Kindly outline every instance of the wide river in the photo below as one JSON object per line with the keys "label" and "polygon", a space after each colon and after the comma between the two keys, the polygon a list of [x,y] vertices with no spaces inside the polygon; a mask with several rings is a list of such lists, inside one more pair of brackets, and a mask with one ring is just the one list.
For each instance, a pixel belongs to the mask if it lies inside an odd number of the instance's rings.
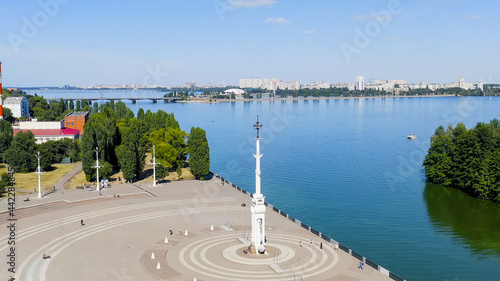
{"label": "wide river", "polygon": [[[161,109],[175,115],[182,128],[188,132],[193,125],[206,130],[211,152],[211,170],[227,178],[234,183],[253,192],[255,183],[255,131],[253,127],[257,114],[262,125],[261,134],[262,191],[268,202],[407,280],[500,280],[500,205],[471,198],[459,192],[426,183],[422,163],[429,145],[430,138],[438,126],[463,122],[469,128],[480,122],[488,122],[494,118],[500,118],[500,99],[496,97],[424,97],[418,98],[304,100],[239,102],[211,104],[203,103],[156,103],[141,101],[136,104],[125,101],[135,113],[140,108],[153,111]],[[65,98],[131,96],[162,96],[156,92],[90,92],[37,92],[48,98]],[[417,140],[406,140],[409,133],[417,134]]]}

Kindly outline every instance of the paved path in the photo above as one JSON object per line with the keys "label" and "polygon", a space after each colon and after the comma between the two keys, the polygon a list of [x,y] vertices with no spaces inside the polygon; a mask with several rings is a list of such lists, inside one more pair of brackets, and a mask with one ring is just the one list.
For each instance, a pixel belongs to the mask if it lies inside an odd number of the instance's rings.
{"label": "paved path", "polygon": [[54,185],[55,185],[56,189],[62,189],[64,188],[64,184],[68,181],[75,175],[82,170],[82,163],[80,162],[78,162],[76,166],[57,181]]}
{"label": "paved path", "polygon": [[[357,268],[359,261],[342,250],[335,250],[332,245],[323,241],[323,248],[308,243],[311,239],[320,242],[318,237],[268,208],[266,212],[266,229],[270,254],[257,256],[243,253],[249,243],[243,239],[250,230],[250,197],[227,185],[222,186],[215,180],[202,182],[194,180],[161,184],[155,187],[143,184],[140,188],[131,184],[117,185],[102,190],[102,195],[86,190],[65,190],[50,194],[40,199],[35,198],[28,202],[16,202],[15,218],[16,259],[16,280],[50,281],[67,280],[194,280],[298,280],[301,276],[306,280],[390,280],[387,276],[368,266],[362,271]],[[8,238],[11,234],[6,227],[0,227],[0,254],[5,257],[9,251]],[[0,203],[0,222],[5,225],[8,218],[6,200]],[[7,263],[0,263],[0,276],[7,272]],[[41,259],[43,253],[50,255],[51,259]],[[227,232],[223,226],[231,224],[231,229]],[[173,234],[168,234],[171,226]],[[247,203],[245,208],[240,203]],[[86,224],[82,227],[81,220]]]}

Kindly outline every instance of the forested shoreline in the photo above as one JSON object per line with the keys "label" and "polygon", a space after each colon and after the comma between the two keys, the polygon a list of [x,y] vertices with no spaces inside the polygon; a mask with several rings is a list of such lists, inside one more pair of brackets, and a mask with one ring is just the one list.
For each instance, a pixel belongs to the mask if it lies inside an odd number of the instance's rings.
{"label": "forested shoreline", "polygon": [[479,123],[474,127],[468,130],[463,123],[458,123],[454,128],[451,124],[446,130],[443,126],[438,127],[431,139],[431,145],[425,158],[423,164],[425,168],[425,175],[428,181],[448,187],[452,187],[463,191],[476,198],[489,200],[500,203],[500,122],[496,118],[487,123]]}

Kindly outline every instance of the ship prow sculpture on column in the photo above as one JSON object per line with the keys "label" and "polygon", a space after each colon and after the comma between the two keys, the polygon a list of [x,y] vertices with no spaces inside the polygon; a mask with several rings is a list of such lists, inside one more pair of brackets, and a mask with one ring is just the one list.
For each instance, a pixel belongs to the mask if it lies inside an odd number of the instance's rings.
{"label": "ship prow sculpture on column", "polygon": [[256,185],[255,192],[252,196],[251,216],[252,222],[252,233],[251,240],[250,253],[257,254],[267,254],[268,250],[266,245],[265,224],[266,223],[265,216],[266,208],[265,203],[265,196],[261,192],[261,181],[260,158],[263,156],[260,153],[260,140],[259,131],[262,125],[259,121],[257,115],[257,122],[252,126],[257,130],[256,145],[256,153],[254,156],[256,159],[256,167],[255,171],[256,181]]}

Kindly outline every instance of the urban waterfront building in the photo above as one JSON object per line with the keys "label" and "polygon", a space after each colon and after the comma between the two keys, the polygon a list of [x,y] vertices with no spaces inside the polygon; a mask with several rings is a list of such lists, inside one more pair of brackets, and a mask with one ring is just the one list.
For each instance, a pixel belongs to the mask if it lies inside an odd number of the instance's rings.
{"label": "urban waterfront building", "polygon": [[245,91],[241,89],[228,89],[223,92],[224,95],[229,95],[234,94],[236,99],[240,99],[244,97],[244,95]]}
{"label": "urban waterfront building", "polygon": [[3,106],[4,108],[8,108],[11,110],[13,117],[20,118],[25,115],[26,119],[30,117],[29,110],[29,102],[27,98],[25,97],[7,97],[3,102]]}
{"label": "urban waterfront building", "polygon": [[75,129],[80,131],[80,135],[83,135],[84,131],[84,126],[87,121],[88,121],[89,117],[89,112],[87,111],[75,111],[77,112],[72,112],[66,115],[65,118],[65,127]]}
{"label": "urban waterfront building", "polygon": [[19,122],[19,125],[13,127],[13,132],[14,136],[21,131],[25,132],[30,131],[34,134],[36,143],[40,144],[51,140],[55,141],[67,138],[75,140],[80,138],[80,131],[76,129],[64,127],[65,120],[59,121],[37,121],[37,119],[33,119],[32,121],[25,121]]}
{"label": "urban waterfront building", "polygon": [[363,91],[365,88],[364,77],[362,76],[357,76],[356,79],[355,85],[355,89],[359,91]]}
{"label": "urban waterfront building", "polygon": [[243,78],[245,79],[240,79],[239,83],[239,87],[242,88],[259,88],[263,86],[263,80],[259,78]]}

